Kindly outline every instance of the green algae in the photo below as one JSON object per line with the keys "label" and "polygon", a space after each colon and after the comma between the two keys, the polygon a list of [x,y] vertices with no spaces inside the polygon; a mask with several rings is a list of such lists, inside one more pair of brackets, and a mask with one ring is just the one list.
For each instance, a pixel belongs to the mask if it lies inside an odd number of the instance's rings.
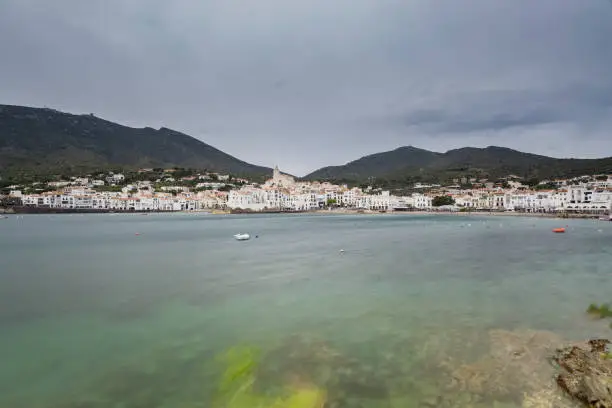
{"label": "green algae", "polygon": [[594,316],[601,319],[612,317],[612,311],[611,307],[609,303],[604,303],[600,305],[595,303],[591,303],[588,308],[586,312],[590,315]]}
{"label": "green algae", "polygon": [[254,387],[256,379],[256,370],[261,360],[259,351],[249,347],[231,348],[222,356],[222,360],[226,367],[223,373],[215,406],[222,408],[317,408],[322,407],[325,400],[325,392],[311,384],[295,384],[287,387],[287,396],[283,397],[268,396],[257,392]]}

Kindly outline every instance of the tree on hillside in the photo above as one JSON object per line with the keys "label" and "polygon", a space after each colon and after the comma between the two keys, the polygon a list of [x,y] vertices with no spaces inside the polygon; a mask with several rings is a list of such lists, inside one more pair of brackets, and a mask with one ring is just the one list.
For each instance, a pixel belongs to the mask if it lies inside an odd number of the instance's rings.
{"label": "tree on hillside", "polygon": [[217,190],[219,191],[228,192],[235,188],[233,187],[235,186],[227,184],[223,186],[222,186]]}
{"label": "tree on hillside", "polygon": [[543,184],[539,184],[534,187],[535,190],[554,190],[558,189],[557,185],[553,183],[547,183]]}
{"label": "tree on hillside", "polygon": [[455,204],[455,200],[450,196],[437,196],[433,198],[432,203],[433,207],[438,207],[447,205],[451,205]]}
{"label": "tree on hillside", "polygon": [[95,186],[93,189],[98,192],[121,192],[122,190],[122,186],[116,185],[104,185],[100,186]]}

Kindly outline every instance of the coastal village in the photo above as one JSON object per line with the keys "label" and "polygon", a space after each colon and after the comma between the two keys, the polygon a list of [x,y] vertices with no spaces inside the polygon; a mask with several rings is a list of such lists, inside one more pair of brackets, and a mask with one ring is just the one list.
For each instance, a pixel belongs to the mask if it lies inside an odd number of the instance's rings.
{"label": "coastal village", "polygon": [[527,184],[521,178],[510,175],[493,183],[484,179],[461,178],[446,186],[415,183],[410,194],[400,196],[372,187],[352,187],[324,182],[298,180],[275,167],[271,178],[261,184],[223,174],[205,172],[178,177],[176,169],[162,170],[159,178],[151,180],[144,177],[154,169],[142,169],[137,173],[144,176],[139,180],[127,180],[125,175],[120,173],[108,173],[84,177],[70,177],[65,180],[8,186],[6,195],[0,197],[24,208],[97,211],[134,211],[138,212],[159,211],[304,212],[320,210],[375,212],[420,211],[446,211],[453,212],[478,211],[607,215],[612,211],[612,175],[590,175],[568,179],[539,181],[536,185]]}

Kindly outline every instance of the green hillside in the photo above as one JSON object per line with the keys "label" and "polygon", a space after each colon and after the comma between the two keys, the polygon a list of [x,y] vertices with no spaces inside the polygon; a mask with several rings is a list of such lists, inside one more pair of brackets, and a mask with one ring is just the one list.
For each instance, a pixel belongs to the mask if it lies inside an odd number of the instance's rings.
{"label": "green hillside", "polygon": [[178,167],[204,169],[247,176],[254,175],[270,174],[270,169],[246,163],[188,135],[165,128],[158,129],[148,128],[132,128],[101,119],[91,115],[74,115],[50,109],[4,105],[0,105],[0,172],[5,173],[23,172],[46,173],[53,171],[70,171],[75,172],[114,167],[130,168],[153,167]]}
{"label": "green hillside", "polygon": [[375,177],[392,180],[404,180],[443,181],[461,176],[481,177],[494,179],[512,174],[526,178],[536,178],[567,177],[601,173],[612,173],[612,158],[592,159],[560,159],[527,153],[501,147],[474,148],[468,147],[449,151],[445,153],[439,153],[408,146],[385,152],[366,156],[341,166],[324,167],[306,176],[307,180],[326,180],[363,182]]}

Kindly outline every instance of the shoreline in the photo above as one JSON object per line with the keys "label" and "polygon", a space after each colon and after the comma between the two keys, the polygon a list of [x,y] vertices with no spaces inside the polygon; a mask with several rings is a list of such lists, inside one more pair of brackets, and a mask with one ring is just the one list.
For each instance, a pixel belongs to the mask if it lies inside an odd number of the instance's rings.
{"label": "shoreline", "polygon": [[168,213],[179,212],[177,211],[155,210],[128,210],[106,209],[77,209],[59,208],[37,207],[9,207],[7,208],[0,208],[0,214],[16,214],[20,215],[25,214],[111,214],[115,213],[120,214],[133,214]]}
{"label": "shoreline", "polygon": [[202,213],[214,215],[248,215],[281,214],[303,214],[326,215],[413,215],[432,216],[437,215],[470,217],[475,216],[516,217],[565,219],[586,219],[601,220],[612,216],[605,214],[540,213],[533,213],[502,211],[470,211],[466,212],[452,211],[419,210],[407,211],[390,211],[343,209],[319,209],[307,211],[285,211],[279,210],[257,211],[208,209],[191,211],[181,210],[176,211],[170,210],[122,210],[100,209],[77,209],[30,207],[9,207],[0,209],[0,214],[7,215],[20,214],[136,214],[140,215],[153,214],[184,213]]}
{"label": "shoreline", "polygon": [[463,217],[476,216],[516,217],[541,218],[564,219],[589,219],[598,220],[603,217],[607,219],[611,215],[603,214],[583,214],[561,213],[530,213],[522,212],[482,211],[461,212],[422,210],[424,211],[392,211],[354,210],[345,210],[315,210],[309,213],[335,215],[404,215],[408,214],[413,215],[432,215],[463,216]]}

